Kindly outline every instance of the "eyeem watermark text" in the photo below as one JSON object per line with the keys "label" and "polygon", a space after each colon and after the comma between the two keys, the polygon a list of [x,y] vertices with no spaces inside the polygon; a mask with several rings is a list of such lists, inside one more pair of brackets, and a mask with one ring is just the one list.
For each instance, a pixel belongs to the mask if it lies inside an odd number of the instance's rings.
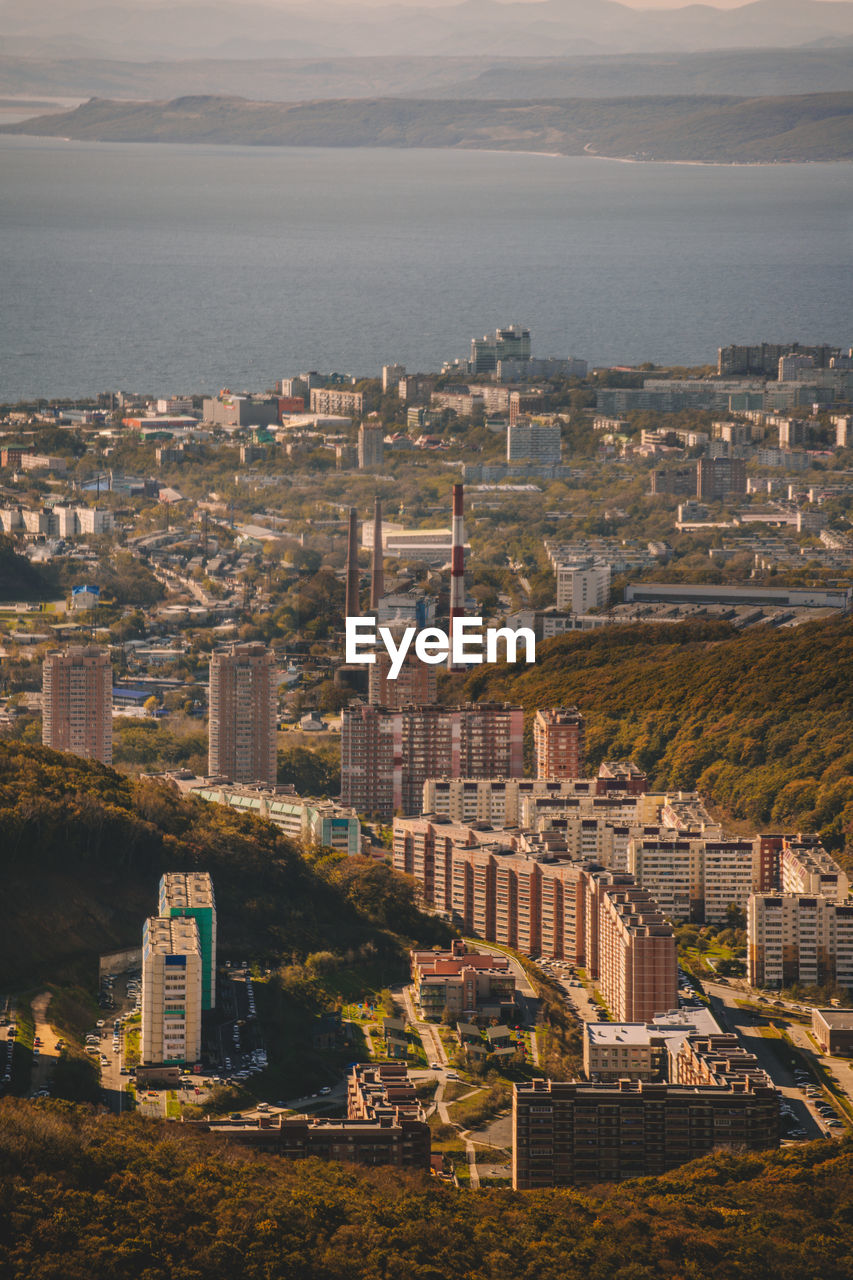
{"label": "eyeem watermark text", "polygon": [[[346,617],[346,664],[372,664],[376,663],[375,648],[380,641],[392,660],[387,679],[396,680],[413,643],[416,657],[426,664],[439,664],[451,658],[453,665],[464,666],[486,662],[493,663],[504,660],[511,663],[522,660],[518,657],[519,644],[523,644],[525,661],[530,664],[535,662],[535,633],[529,628],[483,628],[483,618],[469,617],[457,618],[454,623],[452,640],[444,630],[430,626],[419,631],[413,626],[405,627],[397,638],[391,628],[383,626],[376,628],[376,619],[369,617]],[[497,653],[502,642],[503,651],[500,658]]]}

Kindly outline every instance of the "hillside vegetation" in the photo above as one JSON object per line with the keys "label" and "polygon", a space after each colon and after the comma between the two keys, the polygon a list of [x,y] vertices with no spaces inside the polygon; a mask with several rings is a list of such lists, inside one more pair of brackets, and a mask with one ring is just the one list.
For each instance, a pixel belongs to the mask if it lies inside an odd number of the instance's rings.
{"label": "hillside vegetation", "polygon": [[140,945],[144,917],[156,913],[159,877],[165,870],[208,870],[213,876],[219,923],[219,951],[223,957],[243,955],[273,963],[301,960],[317,950],[357,950],[370,943],[372,951],[395,962],[401,957],[401,937],[434,942],[443,927],[415,910],[412,887],[382,863],[336,855],[305,856],[271,824],[219,805],[182,797],[162,783],[124,777],[109,768],[39,746],[0,741],[0,874],[5,892],[0,944],[0,972],[6,985],[31,986],[36,980],[91,981],[100,951]]}
{"label": "hillside vegetation", "polygon": [[718,162],[805,161],[853,159],[853,92],[757,98],[660,96],[591,99],[559,98],[520,102],[502,98],[490,101],[375,98],[276,103],[213,95],[181,97],[170,101],[138,102],[93,99],[72,110],[1,127],[0,133],[57,136],[76,140],[188,142],[302,146],[423,147],[517,150],[663,160]]}
{"label": "hillside vegetation", "polygon": [[782,632],[755,630],[737,634],[725,623],[616,627],[562,637],[538,645],[536,666],[484,667],[475,675],[446,682],[443,698],[511,700],[523,704],[531,719],[536,707],[577,705],[587,718],[587,762],[596,768],[603,759],[630,757],[647,771],[655,788],[699,789],[733,818],[745,819],[763,829],[819,830],[828,846],[853,858],[853,631],[848,619],[809,624]]}
{"label": "hillside vegetation", "polygon": [[351,1166],[227,1152],[213,1137],[129,1116],[111,1117],[56,1102],[37,1106],[10,1099],[0,1101],[0,1236],[6,1280],[224,1280],[452,1280],[661,1280],[764,1280],[768,1275],[780,1280],[847,1280],[853,1269],[853,1143],[823,1141],[761,1156],[719,1154],[680,1168],[665,1178],[633,1181],[612,1187],[518,1194],[504,1190],[460,1191],[396,1169],[361,1170]]}

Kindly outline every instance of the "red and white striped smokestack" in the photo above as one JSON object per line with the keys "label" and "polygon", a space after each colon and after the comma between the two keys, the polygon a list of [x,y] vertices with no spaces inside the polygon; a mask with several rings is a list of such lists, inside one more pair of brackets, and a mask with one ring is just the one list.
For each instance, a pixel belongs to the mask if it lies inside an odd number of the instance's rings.
{"label": "red and white striped smokestack", "polygon": [[371,611],[375,611],[384,592],[383,547],[382,524],[382,510],[381,501],[377,497],[375,504],[373,542],[370,606]]}
{"label": "red and white striped smokestack", "polygon": [[453,489],[451,567],[448,634],[451,641],[451,653],[448,659],[448,669],[454,669],[452,650],[455,620],[464,614],[465,593],[464,574],[464,549],[463,498],[464,490],[462,484],[454,484]]}
{"label": "red and white striped smokestack", "polygon": [[359,576],[358,553],[357,511],[354,506],[349,513],[349,519],[347,553],[346,584],[345,617],[359,617]]}

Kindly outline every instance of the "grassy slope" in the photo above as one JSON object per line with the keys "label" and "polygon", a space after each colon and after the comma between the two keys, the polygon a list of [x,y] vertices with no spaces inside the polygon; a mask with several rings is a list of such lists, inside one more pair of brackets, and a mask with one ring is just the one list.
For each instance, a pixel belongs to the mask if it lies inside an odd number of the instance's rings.
{"label": "grassy slope", "polygon": [[826,624],[810,624],[783,632],[753,631],[738,635],[722,624],[606,628],[602,631],[558,638],[538,646],[535,667],[492,667],[446,685],[443,698],[504,699],[522,703],[531,718],[536,707],[577,704],[587,718],[587,757],[591,766],[609,758],[631,757],[647,770],[656,787],[698,788],[731,814],[757,824],[821,830],[832,847],[853,849],[853,633],[848,619]]}
{"label": "grassy slope", "polygon": [[580,154],[587,148],[602,155],[629,156],[639,153],[659,159],[733,161],[853,159],[853,92],[758,98],[668,96],[598,99],[552,99],[521,103],[510,101],[383,99],[320,100],[295,104],[259,102],[207,95],[156,102],[132,103],[93,99],[74,110],[0,128],[4,132],[111,141],[157,141],[295,145],[500,148]]}

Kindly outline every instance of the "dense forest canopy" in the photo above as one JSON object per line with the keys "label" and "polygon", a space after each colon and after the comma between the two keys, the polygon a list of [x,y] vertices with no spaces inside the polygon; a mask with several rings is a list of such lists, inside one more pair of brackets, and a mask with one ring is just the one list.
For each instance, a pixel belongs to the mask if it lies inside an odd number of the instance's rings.
{"label": "dense forest canopy", "polygon": [[7,1098],[0,1103],[0,1247],[4,1248],[3,1275],[12,1280],[224,1280],[452,1280],[707,1280],[812,1280],[847,1280],[853,1269],[853,1145],[850,1139],[801,1145],[771,1154],[718,1154],[682,1167],[665,1177],[581,1190],[518,1194],[504,1189],[461,1191],[397,1169],[362,1170],[348,1165],[286,1160],[223,1149],[213,1137],[131,1117],[97,1116],[88,1108],[55,1102],[36,1106]]}
{"label": "dense forest canopy", "polygon": [[723,622],[609,628],[564,636],[538,645],[536,666],[484,667],[466,679],[456,677],[444,686],[444,699],[507,699],[524,705],[531,721],[535,708],[576,704],[587,719],[587,764],[597,767],[601,760],[628,757],[647,770],[655,788],[698,789],[731,818],[747,820],[758,828],[819,830],[829,849],[853,853],[853,629],[848,618],[810,624],[779,632],[753,629],[740,634]]}
{"label": "dense forest canopy", "polygon": [[340,855],[306,856],[273,825],[223,806],[183,797],[162,782],[127,778],[100,764],[20,742],[0,742],[0,875],[6,890],[0,942],[0,969],[5,981],[28,984],[36,978],[75,979],[90,973],[98,952],[140,943],[143,919],[156,910],[158,880],[163,871],[201,869],[212,873],[217,901],[221,955],[240,953],[270,960],[301,958],[321,948],[357,948],[369,941],[393,958],[401,956],[400,936],[433,942],[443,927],[416,911],[413,886],[383,863]]}

